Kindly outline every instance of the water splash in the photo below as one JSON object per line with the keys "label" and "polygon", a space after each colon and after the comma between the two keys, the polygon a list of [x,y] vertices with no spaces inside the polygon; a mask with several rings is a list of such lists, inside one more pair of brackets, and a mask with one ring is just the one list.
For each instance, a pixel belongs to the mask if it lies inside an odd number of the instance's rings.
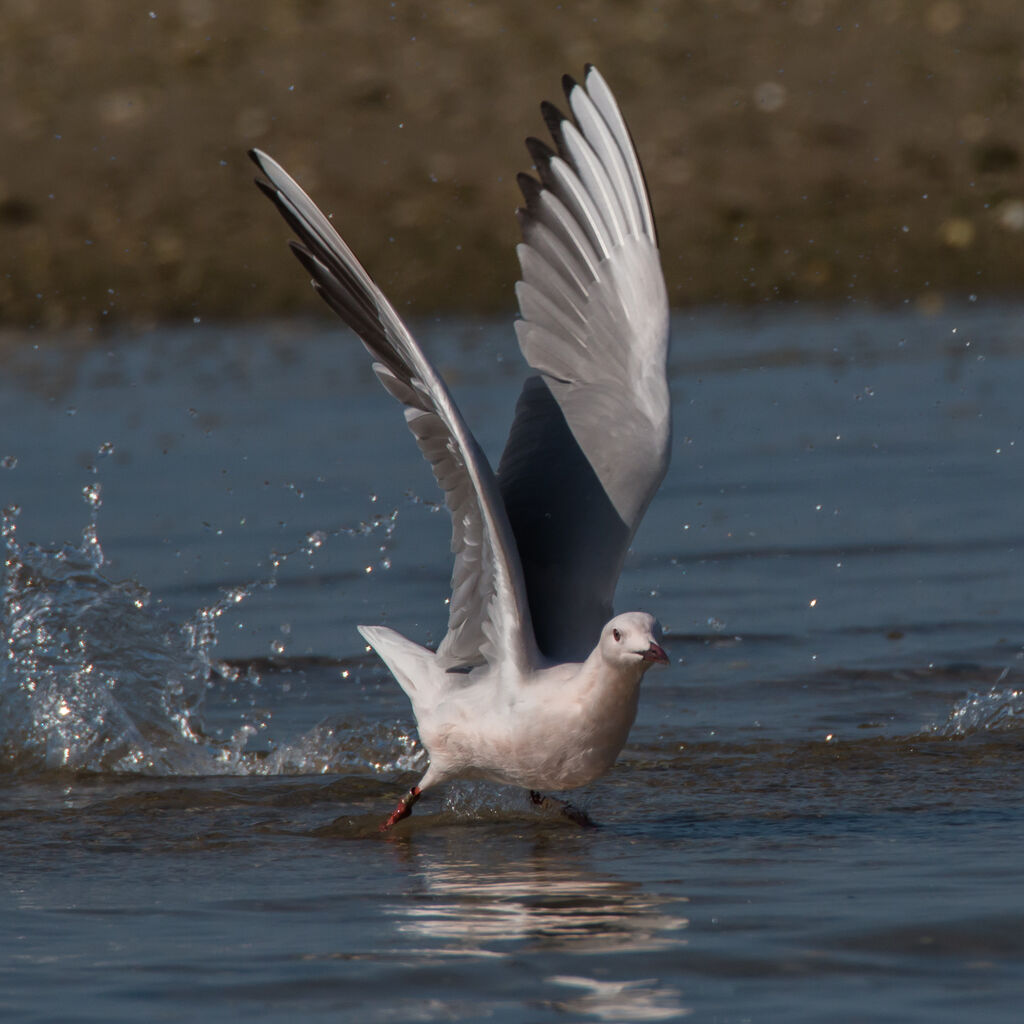
{"label": "water splash", "polygon": [[[948,718],[936,731],[941,735],[952,737],[964,736],[982,732],[1006,732],[1024,729],[1024,690],[1015,688],[1001,689],[996,685],[989,692],[972,694],[955,705]],[[1004,672],[999,681],[1004,680],[1008,672]]]}
{"label": "water splash", "polygon": [[5,550],[2,601],[3,658],[0,665],[0,757],[14,768],[36,766],[159,773],[173,770],[183,750],[198,744],[195,717],[206,686],[209,665],[203,654],[184,639],[181,627],[169,620],[144,588],[132,581],[116,583],[102,575],[103,554],[96,530],[96,517],[101,504],[98,484],[86,488],[86,499],[92,511],[80,544],[51,549],[19,543],[16,534],[17,507],[3,510],[2,533]]}
{"label": "water splash", "polygon": [[[261,680],[255,668],[244,672],[216,659],[219,620],[257,592],[275,588],[284,563],[295,556],[312,559],[331,538],[381,534],[381,568],[385,568],[399,510],[378,514],[355,526],[309,532],[293,551],[271,553],[267,575],[249,584],[222,589],[218,599],[179,623],[137,581],[113,581],[104,571],[105,559],[97,528],[102,504],[102,485],[94,478],[82,490],[89,515],[79,543],[47,548],[19,540],[17,506],[2,510],[0,540],[4,552],[0,625],[0,769],[29,772],[43,768],[166,775],[320,773],[357,768],[383,773],[420,767],[425,754],[403,725],[327,721],[294,740],[255,751],[247,749],[252,738],[269,726],[269,712],[252,707],[238,711],[233,727],[211,736],[204,727],[204,708],[214,679],[228,679],[257,688]],[[113,451],[113,445],[102,446],[100,458]]]}
{"label": "water splash", "polygon": [[317,725],[297,742],[277,749],[261,762],[258,773],[271,775],[284,774],[316,774],[370,768],[376,773],[387,774],[398,772],[422,772],[426,766],[427,755],[415,736],[393,723],[383,723],[367,728],[366,723],[338,718],[327,720]]}

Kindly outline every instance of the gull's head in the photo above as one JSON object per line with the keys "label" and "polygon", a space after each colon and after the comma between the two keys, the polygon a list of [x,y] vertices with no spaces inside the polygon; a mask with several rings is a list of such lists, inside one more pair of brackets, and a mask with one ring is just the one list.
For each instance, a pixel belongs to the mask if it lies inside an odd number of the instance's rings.
{"label": "gull's head", "polygon": [[628,612],[616,616],[604,626],[599,645],[604,661],[615,667],[637,671],[641,674],[653,664],[668,664],[669,659],[661,644],[662,631],[660,625],[652,615],[644,612]]}

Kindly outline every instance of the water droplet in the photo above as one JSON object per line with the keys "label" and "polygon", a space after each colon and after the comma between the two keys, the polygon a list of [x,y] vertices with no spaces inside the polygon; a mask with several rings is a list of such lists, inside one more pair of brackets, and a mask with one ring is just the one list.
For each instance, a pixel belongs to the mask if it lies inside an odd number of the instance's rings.
{"label": "water droplet", "polygon": [[0,459],[0,468],[11,470],[15,469],[18,464],[18,458],[13,455],[9,455]]}

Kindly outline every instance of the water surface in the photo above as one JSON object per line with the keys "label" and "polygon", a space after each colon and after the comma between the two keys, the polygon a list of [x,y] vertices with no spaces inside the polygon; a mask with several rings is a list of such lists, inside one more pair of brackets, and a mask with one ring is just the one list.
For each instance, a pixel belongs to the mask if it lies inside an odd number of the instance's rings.
{"label": "water surface", "polygon": [[[375,828],[424,764],[405,697],[354,632],[357,622],[386,622],[427,643],[443,633],[449,569],[447,517],[396,406],[373,381],[360,346],[344,332],[296,325],[168,330],[81,347],[40,335],[4,352],[0,488],[7,546],[0,695],[0,813],[3,917],[0,1010],[20,1021],[255,1020],[737,1021],[1016,1020],[1024,974],[1022,663],[1021,393],[1024,389],[1024,309],[973,303],[938,316],[860,310],[677,314],[672,361],[674,464],[629,557],[616,604],[653,610],[666,626],[671,668],[647,674],[637,725],[615,771],[575,797],[603,827],[586,833],[538,811],[516,790],[464,785],[424,799],[411,819],[382,840]],[[499,454],[523,373],[508,324],[444,320],[418,330],[489,454]]]}

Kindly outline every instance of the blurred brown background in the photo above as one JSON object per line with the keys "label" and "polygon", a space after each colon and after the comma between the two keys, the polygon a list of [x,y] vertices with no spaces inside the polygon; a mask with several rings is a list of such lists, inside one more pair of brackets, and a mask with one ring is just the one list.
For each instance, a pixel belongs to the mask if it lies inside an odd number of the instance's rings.
{"label": "blurred brown background", "polygon": [[303,273],[284,248],[287,229],[254,187],[245,149],[256,145],[276,156],[318,200],[399,307],[413,312],[513,308],[516,172],[529,168],[522,137],[543,132],[537,101],[560,98],[560,76],[594,60],[619,96],[648,173],[673,304],[846,299],[920,303],[926,309],[971,292],[988,297],[1020,292],[1024,233],[1024,15],[1017,0],[704,0],[479,3],[375,2],[364,0],[126,2],[122,0],[3,0],[0,4],[0,324],[54,328],[102,323],[141,326],[160,320],[257,317],[320,312]]}

